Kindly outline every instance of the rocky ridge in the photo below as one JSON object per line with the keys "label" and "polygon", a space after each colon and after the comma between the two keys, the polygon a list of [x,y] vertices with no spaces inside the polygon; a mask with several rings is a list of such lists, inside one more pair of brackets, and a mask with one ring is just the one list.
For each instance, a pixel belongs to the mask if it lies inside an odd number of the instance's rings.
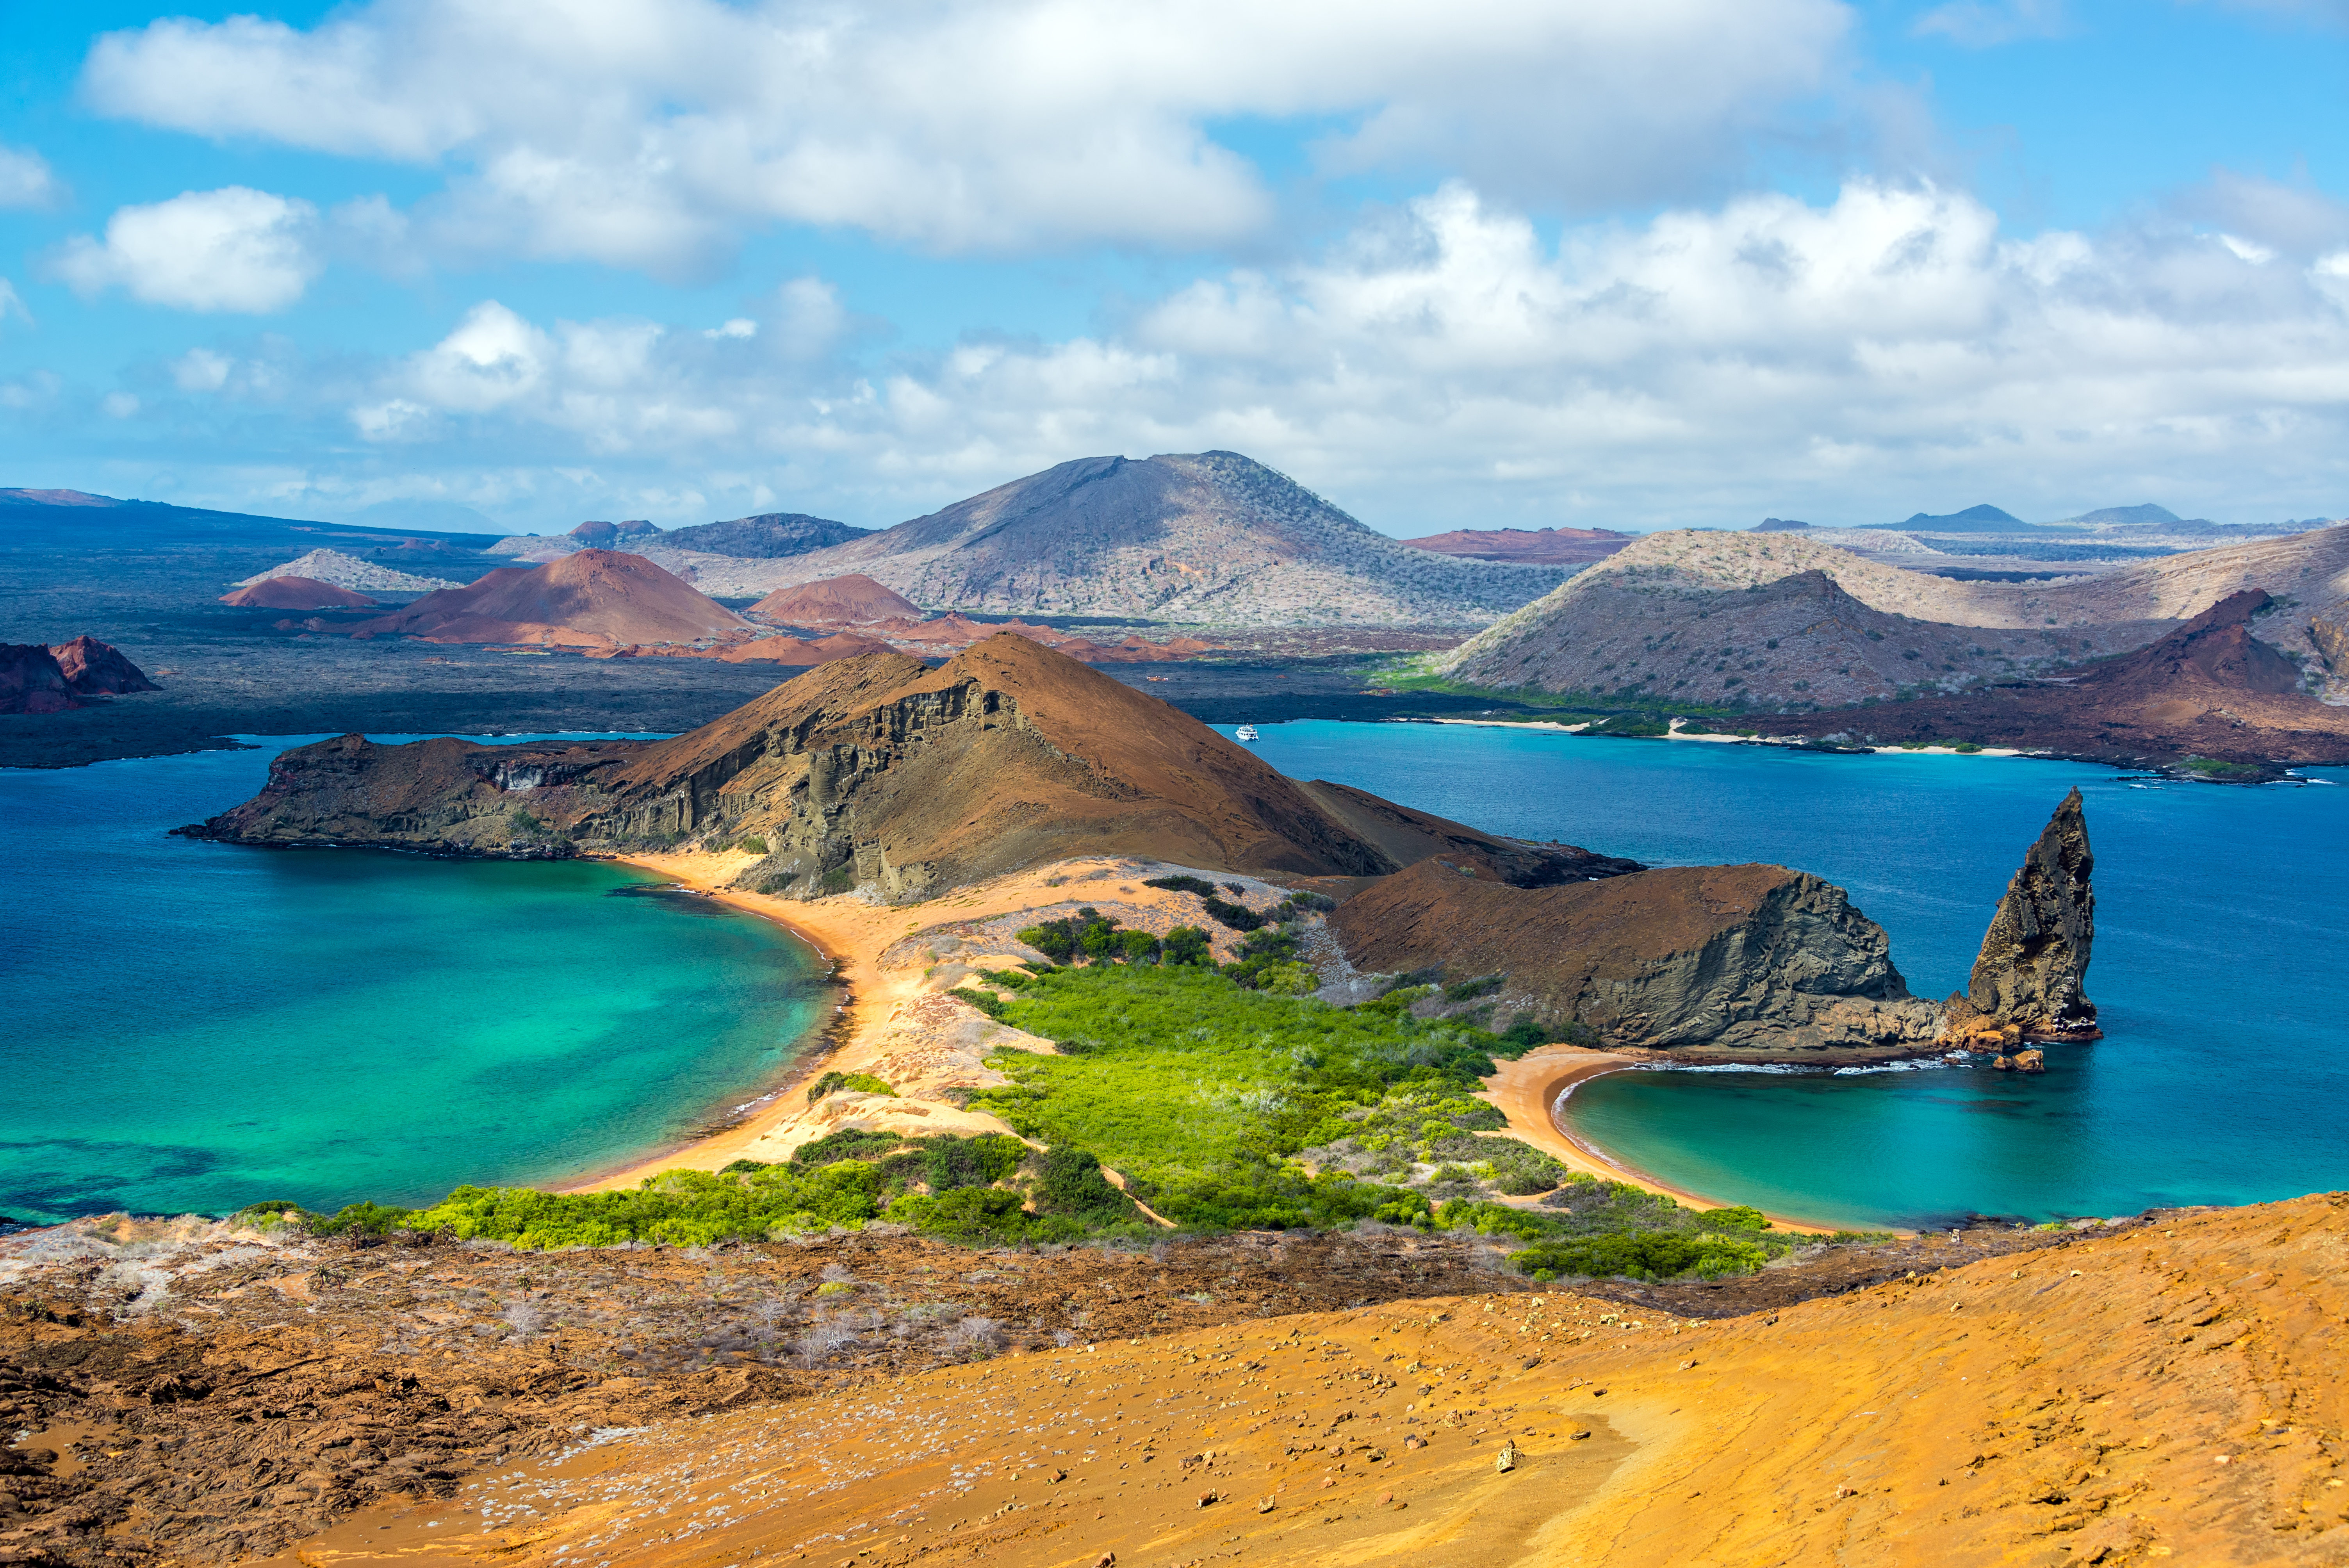
{"label": "rocky ridge", "polygon": [[1493,1006],[1589,1030],[1592,1043],[1700,1059],[1798,1060],[1821,1054],[1913,1054],[1937,1038],[1940,1009],[1909,995],[1882,928],[1854,908],[1843,890],[1806,872],[1763,865],[1662,868],[1609,879],[1527,889],[1510,885],[1475,856],[1451,853],[1428,859],[1352,896],[1330,918],[1330,926],[1356,969],[1390,974],[1437,975],[1452,985],[1494,976]]}
{"label": "rocky ridge", "polygon": [[137,665],[117,649],[85,634],[61,645],[0,645],[0,714],[50,714],[84,707],[82,699],[160,690]]}

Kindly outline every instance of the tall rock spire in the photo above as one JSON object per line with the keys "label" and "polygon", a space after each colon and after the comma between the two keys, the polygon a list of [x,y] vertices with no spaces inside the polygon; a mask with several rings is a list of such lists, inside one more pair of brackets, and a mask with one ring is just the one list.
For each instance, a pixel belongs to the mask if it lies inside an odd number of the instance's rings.
{"label": "tall rock spire", "polygon": [[2095,1007],[2083,991],[2094,935],[2093,861],[2080,793],[2075,787],[2063,800],[2012,880],[1982,942],[1961,1009],[2022,1030],[2023,1037],[2045,1040],[2087,1040],[2101,1037]]}

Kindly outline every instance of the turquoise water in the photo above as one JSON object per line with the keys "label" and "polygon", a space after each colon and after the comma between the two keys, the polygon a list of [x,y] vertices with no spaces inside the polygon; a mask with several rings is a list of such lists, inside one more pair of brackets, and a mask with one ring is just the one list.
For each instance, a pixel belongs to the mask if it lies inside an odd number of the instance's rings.
{"label": "turquoise water", "polygon": [[0,1213],[22,1222],[109,1211],[217,1212],[268,1198],[328,1210],[353,1199],[422,1202],[463,1181],[544,1182],[594,1171],[684,1134],[712,1110],[755,1095],[779,1078],[827,1002],[819,960],[778,927],[693,897],[655,892],[656,878],[597,862],[457,862],[367,851],[278,851],[201,843],[164,835],[254,794],[283,737],[260,750],[103,763],[67,771],[0,770],[0,896],[8,911],[0,1008]]}
{"label": "turquoise water", "polygon": [[1771,861],[1837,882],[1890,935],[1894,957],[1917,995],[1940,997],[1960,987],[2005,882],[2067,789],[2082,788],[2096,861],[2097,935],[2087,986],[2108,1037],[2087,1047],[2051,1047],[2044,1078],[1995,1074],[1985,1067],[1857,1073],[1631,1072],[1592,1081],[1567,1101],[1572,1130],[1618,1160],[1693,1191],[1799,1217],[1851,1224],[1911,1224],[1973,1212],[2035,1218],[2135,1212],[2153,1204],[2249,1202],[2349,1186],[2349,792],[2315,769],[2310,784],[2247,788],[2160,783],[2089,765],[2016,758],[1808,754],[1771,748],[1610,740],[1492,727],[1305,722],[1264,727],[1258,754],[1291,776],[1329,778],[1493,830],[1568,841],[1657,863]]}

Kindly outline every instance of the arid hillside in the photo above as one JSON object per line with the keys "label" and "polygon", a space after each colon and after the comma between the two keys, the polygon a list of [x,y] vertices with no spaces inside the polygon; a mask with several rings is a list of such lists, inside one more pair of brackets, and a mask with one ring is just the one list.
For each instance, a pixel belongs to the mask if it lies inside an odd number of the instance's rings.
{"label": "arid hillside", "polygon": [[988,614],[1110,615],[1180,623],[1262,625],[1479,625],[1542,594],[1560,581],[1567,568],[1469,561],[1415,549],[1371,530],[1277,471],[1233,452],[1090,459],[1065,463],[854,542],[772,562],[745,563],[719,573],[697,560],[695,580],[714,592],[766,591],[849,573],[864,573],[923,606]]}
{"label": "arid hillside", "polygon": [[2262,637],[2289,615],[2261,590],[2237,592],[2147,647],[2040,680],[1862,709],[1750,717],[1740,722],[1763,733],[1859,738],[1879,744],[1958,741],[2054,751],[2136,765],[2171,765],[2191,758],[2241,767],[2335,763],[2349,759],[2349,708],[2320,701],[2304,690],[2303,670]]}
{"label": "arid hillside", "polygon": [[[1017,1565],[1206,1563],[1481,1568],[1587,1563],[1613,1568],[1737,1568],[1760,1563],[2328,1565],[2349,1553],[2349,1384],[2336,1375],[2349,1309],[2349,1193],[2241,1209],[2161,1214],[2025,1255],[1989,1258],[1744,1316],[1709,1320],[1557,1290],[1394,1300],[1368,1290],[1361,1308],[1246,1320],[1148,1339],[1071,1335],[1065,1347],[829,1388],[787,1403],[656,1423],[441,1488],[445,1501],[364,1511],[300,1549],[305,1564],[591,1562],[697,1568],[771,1559],[902,1567],[947,1557]],[[1090,1304],[1096,1285],[1071,1273],[1071,1301]]]}
{"label": "arid hillside", "polygon": [[2329,651],[2349,621],[2349,527],[2336,527],[2151,560],[2099,574],[2043,582],[1959,582],[1872,561],[1797,533],[1680,531],[1647,536],[1430,664],[1434,672],[1477,686],[1682,703],[1834,707],[1953,690],[2053,671],[2146,645],[2232,593],[2259,588],[2283,612],[2262,624],[2261,636],[2301,665],[2313,687],[2330,679]]}
{"label": "arid hillside", "polygon": [[204,825],[202,835],[242,842],[381,844],[464,853],[531,856],[755,838],[766,848],[742,885],[806,897],[862,888],[879,897],[906,900],[1013,868],[1079,853],[1138,855],[1184,865],[1305,875],[1381,875],[1405,863],[1381,844],[1428,853],[1445,846],[1479,853],[1527,883],[1605,873],[1622,865],[1568,846],[1523,844],[1388,804],[1377,836],[1367,836],[1248,751],[1178,711],[1066,656],[1012,635],[996,635],[934,670],[902,654],[874,654],[814,668],[713,723],[665,742],[492,747],[449,739],[382,747],[353,735],[282,754],[262,795]]}

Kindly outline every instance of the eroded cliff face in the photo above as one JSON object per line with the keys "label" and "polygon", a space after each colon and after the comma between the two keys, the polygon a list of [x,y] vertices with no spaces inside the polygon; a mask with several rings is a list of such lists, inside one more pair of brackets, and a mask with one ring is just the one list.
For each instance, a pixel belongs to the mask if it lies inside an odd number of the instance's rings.
{"label": "eroded cliff face", "polygon": [[2083,992],[2094,936],[2093,856],[2086,830],[2082,796],[2076,787],[2064,798],[2010,882],[1983,941],[1966,991],[1950,1004],[1953,1026],[2019,1027],[2024,1039],[2084,1040],[2100,1037],[2095,1008]]}
{"label": "eroded cliff face", "polygon": [[1808,873],[1770,865],[1666,868],[1598,882],[1535,888],[1511,887],[1468,857],[1434,857],[1346,901],[1330,921],[1350,961],[1361,969],[1398,974],[1438,967],[1453,981],[1498,973],[1506,976],[1500,994],[1555,1023],[1579,1022],[1607,1045],[1752,1059],[1801,1058],[1815,1052],[1899,1054],[1931,1042],[1940,1010],[1912,996],[1890,958],[1885,932],[1851,904],[1844,890]]}
{"label": "eroded cliff face", "polygon": [[1638,868],[1568,846],[1517,844],[1364,796],[1336,810],[1206,726],[1070,658],[1007,634],[981,643],[936,671],[904,655],[883,653],[819,667],[702,728],[661,743],[489,747],[452,739],[383,748],[355,735],[285,753],[260,797],[189,831],[241,843],[377,845],[489,856],[541,856],[698,844],[753,847],[761,857],[740,880],[758,891],[802,897],[852,891],[903,901],[1042,861],[1102,852],[1277,875],[1380,876],[1400,866],[1386,843],[1452,843],[1506,863],[1521,881],[1557,880]]}

